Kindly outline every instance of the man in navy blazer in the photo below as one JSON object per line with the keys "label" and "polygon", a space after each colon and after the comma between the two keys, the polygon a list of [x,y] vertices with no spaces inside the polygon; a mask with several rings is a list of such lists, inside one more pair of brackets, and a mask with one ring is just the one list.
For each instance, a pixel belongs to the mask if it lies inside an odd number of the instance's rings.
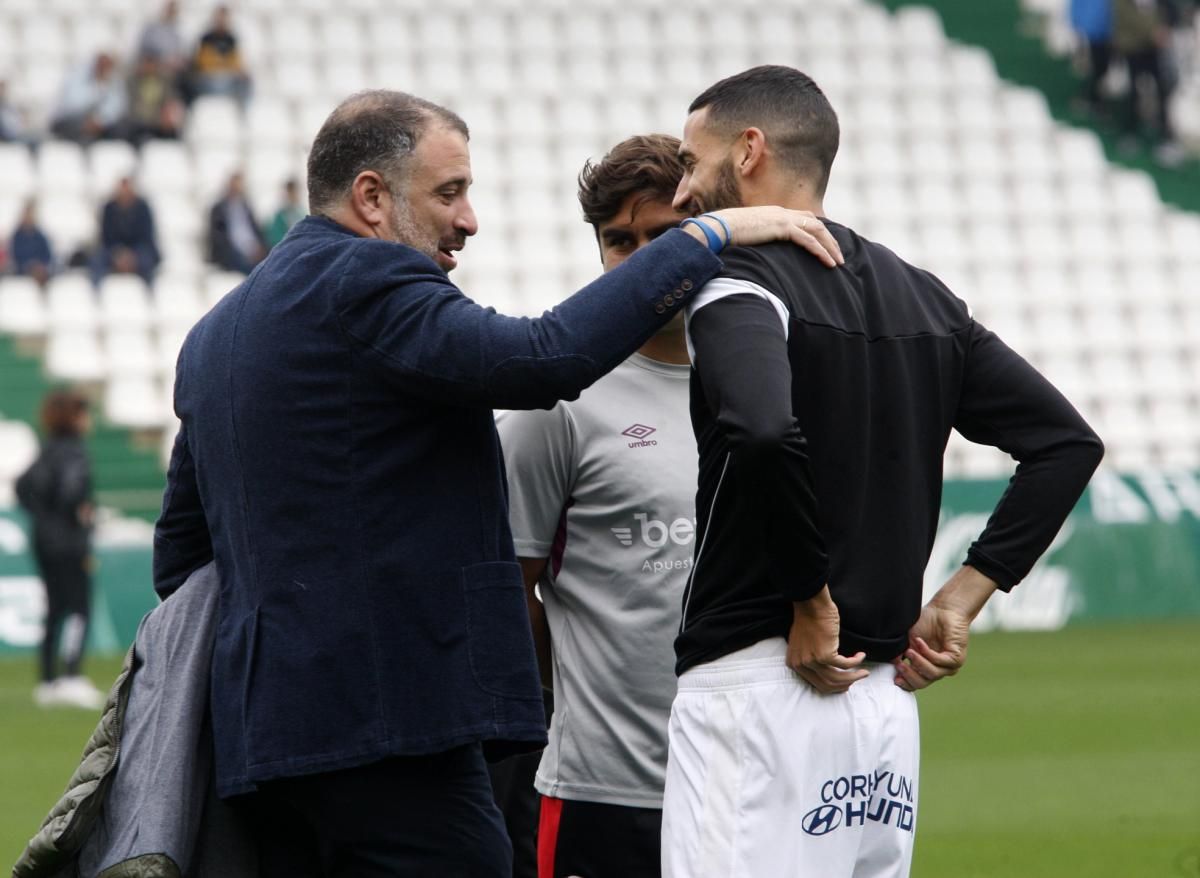
{"label": "man in navy blazer", "polygon": [[640,346],[722,267],[714,252],[731,238],[742,244],[788,237],[833,263],[839,255],[823,227],[806,215],[774,209],[728,212],[692,227],[671,232],[539,319],[507,318],[468,300],[446,277],[476,223],[466,192],[471,182],[466,126],[452,112],[406,94],[378,91],[352,96],[331,114],[314,141],[307,172],[312,215],[300,222],[257,269],[192,329],[178,361],[174,406],[181,421],[155,537],[154,586],[166,598],[198,567],[215,557],[222,584],[212,671],[212,711],[219,793],[243,795],[258,828],[263,875],[506,875],[512,853],[491,793],[483,758],[540,747],[545,743],[544,715],[522,583],[507,522],[506,488],[492,409],[549,407],[578,393]]}

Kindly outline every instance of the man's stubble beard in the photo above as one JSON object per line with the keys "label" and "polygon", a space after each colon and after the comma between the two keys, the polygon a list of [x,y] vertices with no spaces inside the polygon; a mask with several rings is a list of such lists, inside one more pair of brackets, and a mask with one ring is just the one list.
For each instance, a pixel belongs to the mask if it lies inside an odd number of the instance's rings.
{"label": "man's stubble beard", "polygon": [[731,208],[736,208],[744,206],[737,179],[731,158],[727,157],[719,167],[714,185],[710,192],[701,193],[693,197],[699,213],[706,213]]}
{"label": "man's stubble beard", "polygon": [[395,241],[417,250],[431,259],[436,259],[438,247],[436,239],[431,240],[428,236],[422,234],[414,220],[408,203],[396,197],[393,201],[391,221]]}

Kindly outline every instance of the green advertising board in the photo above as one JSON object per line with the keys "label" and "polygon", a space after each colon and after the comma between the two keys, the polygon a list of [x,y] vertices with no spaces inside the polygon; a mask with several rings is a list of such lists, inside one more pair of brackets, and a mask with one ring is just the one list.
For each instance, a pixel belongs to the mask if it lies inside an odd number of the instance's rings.
{"label": "green advertising board", "polygon": [[[1200,473],[1182,471],[1121,475],[1101,469],[1052,546],[1027,579],[1009,595],[996,595],[975,623],[979,629],[1048,630],[1083,621],[1200,616]],[[157,603],[151,584],[151,527],[140,521],[118,520],[105,523],[97,533],[94,615],[90,647],[97,653],[119,653],[131,642],[141,617]],[[19,511],[0,509],[0,653],[31,650],[40,638],[45,599],[29,553],[27,521]],[[952,481],[945,485],[940,527],[924,581],[927,597],[956,570],[1007,484],[1004,480]]]}
{"label": "green advertising board", "polygon": [[[151,585],[152,527],[145,522],[127,519],[102,521],[96,539],[92,621],[89,634],[89,649],[96,654],[114,654],[122,652],[131,643],[140,620],[158,602]],[[0,509],[0,654],[32,650],[41,639],[45,605],[45,596],[31,554],[27,519],[21,511]]]}

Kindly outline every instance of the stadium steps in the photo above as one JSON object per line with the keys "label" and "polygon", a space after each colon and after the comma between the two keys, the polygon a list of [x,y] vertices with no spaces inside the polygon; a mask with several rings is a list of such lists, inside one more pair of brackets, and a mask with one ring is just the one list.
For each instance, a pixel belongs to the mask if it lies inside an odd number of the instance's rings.
{"label": "stadium steps", "polygon": [[1130,156],[1117,150],[1118,131],[1113,124],[1097,124],[1072,109],[1072,101],[1080,92],[1080,80],[1067,60],[1050,56],[1041,38],[1041,22],[1022,8],[1020,0],[993,0],[965,3],[960,0],[927,0],[921,3],[910,0],[873,0],[892,12],[909,5],[933,8],[941,18],[946,36],[987,50],[993,58],[998,74],[1005,80],[1037,89],[1043,93],[1056,120],[1095,131],[1103,142],[1107,158],[1111,163],[1146,172],[1153,178],[1163,201],[1189,211],[1200,212],[1200,162],[1194,159],[1175,169],[1165,168],[1154,162],[1147,149]]}
{"label": "stadium steps", "polygon": [[[103,407],[93,401],[94,429],[87,442],[92,459],[96,493],[99,504],[118,510],[125,515],[152,521],[156,518],[160,507],[165,476],[159,460],[160,439],[158,435],[138,435],[105,423],[99,413]],[[40,401],[52,385],[43,374],[38,349],[10,337],[0,335],[0,398],[3,402],[3,417],[37,426]]]}

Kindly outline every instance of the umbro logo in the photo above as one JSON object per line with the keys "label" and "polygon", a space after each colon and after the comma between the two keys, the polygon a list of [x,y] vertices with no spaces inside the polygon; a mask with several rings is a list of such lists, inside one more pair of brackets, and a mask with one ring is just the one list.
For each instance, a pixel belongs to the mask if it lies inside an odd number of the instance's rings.
{"label": "umbro logo", "polygon": [[628,443],[630,448],[657,446],[657,441],[647,438],[656,432],[656,428],[651,427],[638,423],[636,423],[623,431],[621,435],[634,439],[635,441]]}
{"label": "umbro logo", "polygon": [[648,436],[656,432],[656,428],[651,427],[637,423],[621,432],[624,435],[636,439],[644,439]]}

